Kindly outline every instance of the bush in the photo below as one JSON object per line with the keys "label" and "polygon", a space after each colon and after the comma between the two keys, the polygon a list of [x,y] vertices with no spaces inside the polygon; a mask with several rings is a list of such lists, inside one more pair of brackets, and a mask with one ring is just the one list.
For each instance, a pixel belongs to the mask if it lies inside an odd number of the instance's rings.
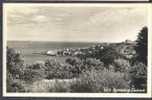
{"label": "bush", "polygon": [[76,65],[78,65],[82,63],[82,61],[80,59],[76,58],[67,58],[65,62],[73,66]]}
{"label": "bush", "polygon": [[128,60],[122,59],[115,59],[114,61],[115,71],[125,72],[129,70],[128,69],[130,68],[130,62]]}
{"label": "bush", "polygon": [[23,82],[21,80],[17,80],[7,79],[7,92],[25,92],[25,87],[24,89]]}
{"label": "bush", "polygon": [[45,78],[49,79],[58,78],[60,75],[59,70],[61,67],[60,62],[59,64],[56,60],[52,59],[49,59],[45,61],[45,71],[47,75],[47,77]]}
{"label": "bush", "polygon": [[82,59],[81,60],[78,58],[69,58],[65,60],[67,61],[66,62],[71,65],[71,68],[68,70],[71,72],[73,72],[71,73],[75,76],[73,77],[78,77],[79,75],[80,74],[85,71],[89,71],[93,69],[99,70],[103,70],[104,69],[104,65],[102,61],[101,63],[101,61],[94,58],[90,58]]}
{"label": "bush", "polygon": [[98,60],[90,58],[89,58],[85,60],[81,60],[78,58],[67,58],[65,62],[68,64],[61,64],[55,60],[53,59],[48,59],[45,63],[45,69],[44,67],[47,77],[45,78],[50,79],[55,79],[53,78],[62,79],[66,79],[75,78],[79,76],[79,74],[80,74],[84,71],[94,69],[100,70],[103,69],[103,63]]}
{"label": "bush", "polygon": [[23,72],[25,65],[24,67],[24,62],[21,54],[16,51],[16,50],[11,48],[7,48],[7,92],[25,92],[24,86],[22,85],[23,81],[20,80],[21,76],[22,76]]}
{"label": "bush", "polygon": [[[32,83],[32,82],[40,80],[45,78],[46,77],[45,72],[43,69],[32,69],[35,68],[35,65],[27,65],[26,69],[25,69],[21,78],[23,80],[27,82]],[[37,64],[36,63],[36,65],[37,65]],[[33,66],[34,66],[34,67],[33,68]]]}
{"label": "bush", "polygon": [[95,81],[94,76],[90,75],[93,74],[88,71],[87,71],[80,75],[80,78],[75,81],[77,82],[73,82],[70,87],[72,93],[73,92],[79,92],[77,93],[81,92],[85,93],[94,92],[102,91],[103,93],[103,88],[99,86],[97,89],[96,85],[97,86]]}
{"label": "bush", "polygon": [[87,58],[85,61],[84,65],[88,66],[84,68],[86,69],[83,70],[93,70],[91,69],[99,70],[103,70],[104,68],[104,63],[99,60],[98,60],[94,58]]}
{"label": "bush", "polygon": [[57,80],[55,80],[55,82],[53,86],[53,88],[52,86],[49,90],[49,92],[69,92],[70,91],[69,87],[67,83],[63,81],[64,82],[60,82]]}
{"label": "bush", "polygon": [[130,68],[131,84],[137,89],[145,89],[146,91],[147,83],[147,66],[144,64],[140,62],[136,63],[133,67]]}
{"label": "bush", "polygon": [[48,59],[45,63],[45,71],[47,76],[45,77],[48,79],[55,79],[53,78],[60,79],[66,79],[73,78],[74,77],[73,70],[73,66],[72,65],[62,64],[61,64],[55,60],[51,59]]}
{"label": "bush", "polygon": [[106,92],[106,91],[103,90],[107,89],[111,90],[107,92],[112,92],[113,92],[113,89],[128,89],[129,87],[129,85],[128,85],[126,80],[123,79],[123,75],[122,73],[110,72],[102,71],[92,70],[91,72],[89,71],[84,72],[77,81],[71,84],[71,88],[70,86],[72,92]]}
{"label": "bush", "polygon": [[20,73],[21,75],[24,68],[24,61],[21,54],[16,51],[16,50],[11,48],[7,48],[7,70],[11,75],[12,73],[12,77],[18,79],[19,79],[20,75]]}

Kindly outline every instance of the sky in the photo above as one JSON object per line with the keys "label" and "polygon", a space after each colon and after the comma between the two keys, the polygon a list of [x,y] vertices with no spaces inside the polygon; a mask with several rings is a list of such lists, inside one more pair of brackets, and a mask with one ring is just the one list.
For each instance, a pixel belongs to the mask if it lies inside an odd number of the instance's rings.
{"label": "sky", "polygon": [[143,28],[141,27],[147,26],[148,23],[147,18],[148,14],[147,9],[145,6],[139,6],[135,5],[131,6],[104,6],[99,4],[98,6],[93,5],[89,6],[84,4],[84,5],[77,6],[76,4],[68,6],[64,5],[52,6],[54,5],[37,4],[33,5],[29,4],[18,5],[20,4],[12,5],[7,4],[9,5],[5,5],[4,14],[5,12],[5,18],[7,29],[6,27],[7,35],[7,40],[32,41],[67,41],[72,42],[70,41],[77,42],[79,41],[84,42],[121,42],[127,40],[125,39],[134,40],[138,37],[137,36],[138,32]]}

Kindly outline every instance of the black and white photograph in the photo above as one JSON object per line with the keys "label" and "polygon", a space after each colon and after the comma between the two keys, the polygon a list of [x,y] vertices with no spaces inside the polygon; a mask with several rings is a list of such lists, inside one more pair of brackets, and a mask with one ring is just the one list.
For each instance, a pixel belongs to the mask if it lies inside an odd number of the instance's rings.
{"label": "black and white photograph", "polygon": [[150,58],[151,50],[149,38],[150,27],[150,11],[152,7],[147,4],[69,4],[33,4],[23,4],[25,3],[17,4],[8,4],[4,4],[3,17],[3,39],[4,44],[3,48],[5,53],[3,56],[4,59],[3,64],[3,91],[5,95],[16,96],[68,96],[73,95],[71,96],[101,97],[117,95],[125,97],[126,96],[141,96],[143,97],[150,96],[151,88],[151,83],[150,79],[151,65]]}

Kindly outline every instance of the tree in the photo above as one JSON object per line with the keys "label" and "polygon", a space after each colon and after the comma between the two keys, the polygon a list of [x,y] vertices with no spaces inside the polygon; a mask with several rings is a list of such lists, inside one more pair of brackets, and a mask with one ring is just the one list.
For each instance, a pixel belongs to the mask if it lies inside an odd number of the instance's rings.
{"label": "tree", "polygon": [[147,77],[147,69],[145,64],[139,62],[137,63],[132,67],[131,68],[130,70],[131,82],[132,80],[131,84],[133,84],[136,90],[137,89],[145,89],[146,92]]}
{"label": "tree", "polygon": [[7,48],[7,71],[13,75],[13,78],[19,78],[19,75],[23,73],[20,73],[23,71],[24,67],[24,60],[22,59],[22,55],[16,51],[16,50],[11,48]]}
{"label": "tree", "polygon": [[136,39],[137,45],[135,46],[136,54],[137,52],[136,59],[137,61],[142,62],[147,65],[147,42],[148,44],[147,39],[148,35],[147,37],[148,33],[148,28],[147,27],[143,27],[141,31],[139,32],[137,40]]}
{"label": "tree", "polygon": [[95,54],[95,56],[96,58],[102,60],[100,61],[104,62],[105,66],[107,66],[108,68],[109,65],[114,63],[114,60],[120,57],[120,55],[114,48],[110,46],[106,46],[106,48],[105,46],[103,50],[101,50]]}
{"label": "tree", "polygon": [[148,29],[147,27],[143,27],[141,31],[138,34],[137,41],[136,39],[137,45],[135,47],[136,54],[132,61],[132,63],[133,67],[131,67],[129,73],[130,71],[131,79],[131,84],[137,89],[145,89],[146,92],[147,82],[147,43],[148,43],[147,41]]}
{"label": "tree", "polygon": [[17,53],[17,51],[11,48],[7,48],[7,91],[10,92],[24,92],[25,90],[24,91],[24,86],[22,85],[22,81],[18,78],[21,78],[21,76],[23,73],[24,66],[24,62],[22,58],[21,54]]}
{"label": "tree", "polygon": [[[45,73],[43,69],[33,69],[33,66],[35,65],[27,65],[25,71],[24,69],[24,73],[21,78],[28,83],[31,83],[45,78],[46,77]],[[37,63],[37,65],[38,65],[38,64]]]}

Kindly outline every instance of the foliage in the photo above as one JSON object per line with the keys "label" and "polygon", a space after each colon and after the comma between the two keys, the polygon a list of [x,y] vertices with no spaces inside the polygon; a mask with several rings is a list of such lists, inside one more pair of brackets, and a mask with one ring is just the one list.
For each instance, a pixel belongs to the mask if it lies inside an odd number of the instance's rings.
{"label": "foliage", "polygon": [[88,71],[84,72],[81,76],[80,74],[80,79],[79,79],[75,82],[71,84],[71,88],[70,86],[72,92],[107,92],[105,91],[103,91],[107,88],[111,90],[112,91],[108,91],[109,92],[113,92],[114,87],[116,89],[125,89],[129,88],[129,86],[126,81],[126,80],[123,79],[123,75],[120,73],[111,72],[103,71],[91,70],[93,71]]}
{"label": "foliage", "polygon": [[64,61],[67,63],[73,66],[76,65],[81,64],[81,60],[77,58],[72,58],[74,59],[70,58],[68,58]]}
{"label": "foliage", "polygon": [[89,52],[85,53],[84,57],[85,56],[87,56],[83,58],[91,58],[98,59],[102,62],[104,63],[105,67],[107,67],[108,69],[109,65],[113,64],[115,59],[120,58],[121,55],[119,54],[113,46],[105,45],[107,46],[98,46],[87,51]]}
{"label": "foliage", "polygon": [[137,55],[136,60],[139,60],[137,61],[142,62],[147,65],[147,51],[148,53],[147,48],[148,44],[147,46],[148,42],[147,43],[148,35],[148,28],[147,27],[143,27],[141,31],[139,32],[138,37],[136,41],[137,42],[137,46],[135,46],[135,48]]}
{"label": "foliage", "polygon": [[147,83],[147,51],[148,53],[147,48],[148,41],[147,43],[148,36],[148,29],[147,27],[143,27],[141,31],[138,33],[138,37],[136,41],[137,43],[135,47],[136,54],[132,60],[131,62],[132,66],[132,68],[131,66],[129,73],[130,71],[131,83],[131,87],[133,87],[137,89],[145,89],[146,91]]}
{"label": "foliage", "polygon": [[94,58],[86,58],[85,60],[83,59],[80,60],[79,58],[73,58],[75,59],[69,58],[66,60],[67,63],[71,65],[71,69],[68,71],[71,71],[74,77],[78,77],[79,75],[80,74],[85,71],[91,71],[93,69],[99,70],[103,70],[104,69],[104,65],[102,61],[101,63],[101,61]]}
{"label": "foliage", "polygon": [[70,90],[70,89],[67,83],[65,82],[60,82],[57,80],[56,80],[54,85],[52,86],[54,87],[49,88],[49,92],[69,92]]}
{"label": "foliage", "polygon": [[7,71],[12,74],[13,78],[19,78],[20,74],[23,74],[21,72],[23,71],[24,67],[24,62],[21,55],[19,54],[21,53],[19,53],[15,50],[11,48],[7,48]]}
{"label": "foliage", "polygon": [[28,67],[24,70],[24,73],[21,78],[23,80],[29,83],[33,83],[32,82],[40,80],[45,78],[45,72],[43,70],[39,69],[35,70],[36,69],[30,69],[32,68]]}
{"label": "foliage", "polygon": [[131,84],[137,89],[146,89],[147,79],[147,69],[146,65],[140,62],[136,63],[133,67],[132,66],[130,70],[131,82],[132,80]]}
{"label": "foliage", "polygon": [[92,58],[88,58],[85,60],[85,64],[95,66],[103,65],[103,63],[99,60]]}
{"label": "foliage", "polygon": [[8,77],[7,80],[7,92],[25,92],[25,89],[23,85],[23,82],[18,79],[15,79],[15,80],[10,77]]}
{"label": "foliage", "polygon": [[114,48],[113,48],[109,46],[108,46],[106,47],[101,51],[100,50],[99,54],[96,54],[96,57],[100,59],[103,63],[104,62],[105,65],[108,65],[113,63],[115,61],[113,60],[119,57],[119,55]]}
{"label": "foliage", "polygon": [[45,63],[45,71],[47,75],[47,77],[45,78],[50,79],[55,79],[53,78],[62,79],[68,79],[73,77],[72,69],[73,69],[71,65],[60,64],[60,63],[55,60],[51,59],[48,59]]}
{"label": "foliage", "polygon": [[78,58],[67,58],[65,62],[68,64],[62,64],[53,59],[49,59],[46,61],[45,62],[44,66],[43,68],[46,74],[46,78],[49,79],[55,79],[53,78],[62,79],[66,79],[75,78],[79,76],[79,74],[80,74],[85,71],[94,69],[98,70],[102,70],[104,69],[103,64],[100,60],[97,60],[93,58],[89,58],[85,60],[81,60]]}
{"label": "foliage", "polygon": [[24,92],[24,90],[25,92],[24,87],[21,82],[22,82],[20,79],[21,74],[22,75],[24,68],[24,62],[21,55],[15,50],[11,48],[7,48],[7,91],[10,92]]}
{"label": "foliage", "polygon": [[120,59],[115,59],[114,61],[115,71],[118,71],[123,72],[128,71],[129,67],[130,69],[130,64],[129,60],[124,60],[126,59],[118,58]]}

